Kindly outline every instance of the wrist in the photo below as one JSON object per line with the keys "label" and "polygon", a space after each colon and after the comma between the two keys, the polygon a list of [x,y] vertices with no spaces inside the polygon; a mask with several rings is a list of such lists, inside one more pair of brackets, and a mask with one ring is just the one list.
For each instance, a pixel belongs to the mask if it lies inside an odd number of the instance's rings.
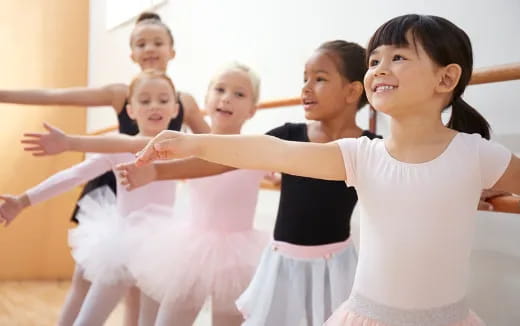
{"label": "wrist", "polygon": [[195,157],[202,158],[204,157],[205,151],[204,141],[206,136],[202,134],[188,134],[185,136],[189,138],[187,140],[188,148],[188,153]]}
{"label": "wrist", "polygon": [[25,194],[20,195],[16,197],[16,200],[19,206],[23,209],[24,209],[30,206],[31,204],[28,195],[24,193]]}
{"label": "wrist", "polygon": [[65,151],[77,151],[78,149],[77,147],[79,136],[65,134],[64,137],[64,143]]}

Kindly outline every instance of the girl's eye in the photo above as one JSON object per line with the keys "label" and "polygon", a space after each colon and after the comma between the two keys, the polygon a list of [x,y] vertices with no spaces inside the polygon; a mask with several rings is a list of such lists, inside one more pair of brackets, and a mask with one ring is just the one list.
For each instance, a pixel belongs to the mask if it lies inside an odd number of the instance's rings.
{"label": "girl's eye", "polygon": [[138,48],[142,48],[146,45],[144,43],[140,43],[138,44],[137,45]]}
{"label": "girl's eye", "polygon": [[142,100],[141,99],[140,104],[145,105],[149,104],[150,102],[150,100],[146,99],[148,100]]}
{"label": "girl's eye", "polygon": [[162,46],[163,44],[163,42],[157,42],[154,44],[158,47]]}
{"label": "girl's eye", "polygon": [[237,92],[234,94],[238,97],[245,97],[245,94],[242,92]]}
{"label": "girl's eye", "polygon": [[223,93],[224,92],[224,88],[220,87],[216,87],[215,90],[215,91],[219,93]]}
{"label": "girl's eye", "polygon": [[306,83],[307,83],[308,79],[306,78],[304,78],[303,82]]}
{"label": "girl's eye", "polygon": [[169,103],[169,99],[161,99],[160,102],[161,104],[165,104]]}
{"label": "girl's eye", "polygon": [[370,59],[369,62],[369,67],[373,67],[379,64],[379,60],[375,59]]}
{"label": "girl's eye", "polygon": [[397,61],[406,60],[403,56],[399,55],[394,55],[393,57],[393,61]]}
{"label": "girl's eye", "polygon": [[320,82],[323,81],[328,81],[324,78],[322,77],[318,77],[317,76],[316,81]]}

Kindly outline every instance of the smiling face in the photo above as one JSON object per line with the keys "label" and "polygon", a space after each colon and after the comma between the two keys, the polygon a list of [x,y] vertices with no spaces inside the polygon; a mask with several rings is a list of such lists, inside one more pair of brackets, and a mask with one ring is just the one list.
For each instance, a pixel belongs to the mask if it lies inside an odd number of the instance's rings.
{"label": "smiling face", "polygon": [[176,96],[174,89],[168,80],[155,76],[145,76],[134,82],[131,97],[127,109],[129,116],[136,121],[141,135],[146,136],[154,136],[163,130],[167,129],[171,119],[175,118],[179,111]]}
{"label": "smiling face", "polygon": [[206,109],[211,119],[212,130],[216,133],[227,133],[225,134],[239,133],[244,122],[253,116],[256,110],[255,100],[257,96],[254,92],[253,84],[249,75],[244,71],[237,69],[232,69],[223,72],[214,79],[210,85],[206,97]]}
{"label": "smiling face", "polygon": [[173,49],[173,45],[167,30],[162,26],[158,24],[137,24],[132,33],[131,40],[131,59],[138,64],[142,70],[151,69],[162,71],[166,71],[168,62],[175,57],[175,52]]}
{"label": "smiling face", "polygon": [[365,77],[365,89],[369,101],[375,109],[393,116],[412,113],[420,110],[436,96],[436,88],[442,78],[440,68],[427,54],[419,41],[414,41],[410,32],[407,36],[408,45],[399,46],[393,45],[382,45],[374,49],[369,56],[369,67]]}
{"label": "smiling face", "polygon": [[304,74],[304,83],[301,93],[301,97],[305,113],[305,118],[309,120],[323,120],[335,117],[345,109],[346,103],[346,97],[348,92],[349,82],[343,78],[338,70],[338,66],[334,61],[334,54],[329,51],[322,50],[318,50],[306,62]]}

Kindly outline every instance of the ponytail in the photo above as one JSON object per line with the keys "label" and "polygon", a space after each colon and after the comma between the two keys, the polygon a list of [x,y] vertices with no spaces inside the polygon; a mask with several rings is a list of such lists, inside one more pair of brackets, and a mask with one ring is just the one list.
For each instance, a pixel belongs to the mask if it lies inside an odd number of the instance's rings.
{"label": "ponytail", "polygon": [[466,102],[459,96],[453,100],[452,104],[452,112],[451,117],[447,125],[450,128],[460,132],[469,133],[478,133],[484,138],[490,140],[490,126],[487,120],[475,109]]}

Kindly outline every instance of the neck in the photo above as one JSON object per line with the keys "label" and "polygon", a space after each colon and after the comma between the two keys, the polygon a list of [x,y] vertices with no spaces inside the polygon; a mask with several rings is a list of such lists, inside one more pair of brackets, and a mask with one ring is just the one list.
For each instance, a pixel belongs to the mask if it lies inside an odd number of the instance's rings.
{"label": "neck", "polygon": [[356,118],[357,108],[344,109],[341,114],[328,119],[317,121],[320,129],[330,140],[334,140],[346,137],[358,136],[363,131],[356,123]]}
{"label": "neck", "polygon": [[421,114],[405,117],[394,117],[391,119],[389,140],[395,143],[404,144],[418,144],[433,141],[441,137],[445,136],[447,132],[454,132],[444,125],[439,114],[433,111],[429,111],[435,114]]}

